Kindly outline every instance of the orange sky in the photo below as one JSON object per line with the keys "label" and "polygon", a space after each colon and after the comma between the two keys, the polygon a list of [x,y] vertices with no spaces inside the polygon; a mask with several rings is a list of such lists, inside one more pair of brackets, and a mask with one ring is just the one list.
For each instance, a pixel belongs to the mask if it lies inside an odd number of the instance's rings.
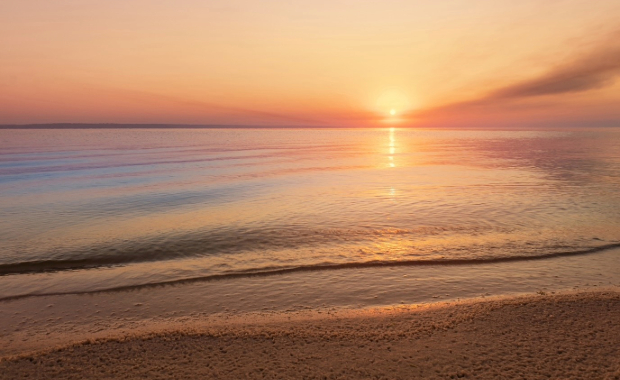
{"label": "orange sky", "polygon": [[0,124],[75,122],[80,123],[156,123],[372,127],[380,126],[451,127],[527,126],[534,125],[620,125],[620,14],[619,0],[573,1],[549,0],[335,1],[316,1],[90,0],[3,0],[0,4]]}

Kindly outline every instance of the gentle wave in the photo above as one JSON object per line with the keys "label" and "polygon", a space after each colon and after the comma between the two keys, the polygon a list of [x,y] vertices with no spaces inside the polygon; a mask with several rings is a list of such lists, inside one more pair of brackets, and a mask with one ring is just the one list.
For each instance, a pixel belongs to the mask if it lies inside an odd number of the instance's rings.
{"label": "gentle wave", "polygon": [[[257,229],[231,228],[218,231],[201,232],[158,238],[137,240],[126,243],[109,243],[72,251],[64,250],[58,253],[46,252],[38,255],[49,259],[34,259],[17,262],[0,262],[0,276],[71,270],[92,269],[137,263],[141,263],[209,257],[275,249],[297,249],[305,247],[314,247],[357,242],[374,241],[378,238],[405,237],[409,238],[437,236],[443,234],[470,233],[479,233],[487,231],[490,227],[478,226],[422,227],[403,229],[390,228],[378,229],[312,229],[275,227]],[[500,229],[494,228],[495,233]]]}
{"label": "gentle wave", "polygon": [[480,265],[524,261],[541,260],[590,254],[620,247],[620,243],[615,243],[582,250],[557,252],[532,256],[523,255],[519,256],[460,259],[437,259],[415,260],[375,260],[362,262],[334,263],[327,262],[316,264],[287,267],[268,267],[226,272],[218,274],[148,283],[114,287],[103,289],[80,291],[56,292],[45,292],[33,294],[24,294],[4,297],[0,297],[0,301],[4,301],[30,297],[76,294],[87,294],[120,291],[125,291],[156,287],[177,285],[209,281],[254,277],[263,277],[303,272],[381,267],[451,266],[466,265]]}

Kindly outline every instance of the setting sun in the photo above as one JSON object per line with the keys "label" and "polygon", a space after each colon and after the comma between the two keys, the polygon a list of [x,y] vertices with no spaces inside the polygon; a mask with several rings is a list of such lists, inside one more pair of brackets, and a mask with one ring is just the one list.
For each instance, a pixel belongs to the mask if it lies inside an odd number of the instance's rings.
{"label": "setting sun", "polygon": [[392,1],[176,0],[0,0],[0,378],[5,379],[217,378],[221,380],[324,378],[561,378],[620,379],[620,216],[620,117],[620,0],[398,0]]}

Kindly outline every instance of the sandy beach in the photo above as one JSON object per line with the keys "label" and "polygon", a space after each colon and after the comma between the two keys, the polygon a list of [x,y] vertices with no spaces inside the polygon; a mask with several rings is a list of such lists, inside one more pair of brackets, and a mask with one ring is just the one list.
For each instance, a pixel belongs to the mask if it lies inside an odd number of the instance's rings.
{"label": "sandy beach", "polygon": [[489,300],[466,301],[428,305],[407,305],[390,308],[290,315],[285,313],[259,318],[238,318],[210,325],[188,324],[185,328],[169,331],[132,334],[79,342],[38,353],[4,357],[0,363],[0,378],[71,379],[198,379],[203,378],[226,379],[254,378],[381,379],[442,378],[613,379],[620,379],[620,292],[611,291],[535,295]]}

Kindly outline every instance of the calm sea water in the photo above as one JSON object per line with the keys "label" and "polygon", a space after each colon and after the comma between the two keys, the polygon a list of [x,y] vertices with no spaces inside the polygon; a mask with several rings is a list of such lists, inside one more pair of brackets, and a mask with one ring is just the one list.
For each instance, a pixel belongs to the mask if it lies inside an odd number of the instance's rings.
{"label": "calm sea water", "polygon": [[481,131],[415,130],[388,128],[372,130],[336,129],[181,129],[0,130],[0,298],[28,295],[84,292],[194,280],[362,266],[487,264],[505,260],[522,260],[553,255],[576,255],[593,250],[620,245],[620,135],[619,129],[554,131]]}

